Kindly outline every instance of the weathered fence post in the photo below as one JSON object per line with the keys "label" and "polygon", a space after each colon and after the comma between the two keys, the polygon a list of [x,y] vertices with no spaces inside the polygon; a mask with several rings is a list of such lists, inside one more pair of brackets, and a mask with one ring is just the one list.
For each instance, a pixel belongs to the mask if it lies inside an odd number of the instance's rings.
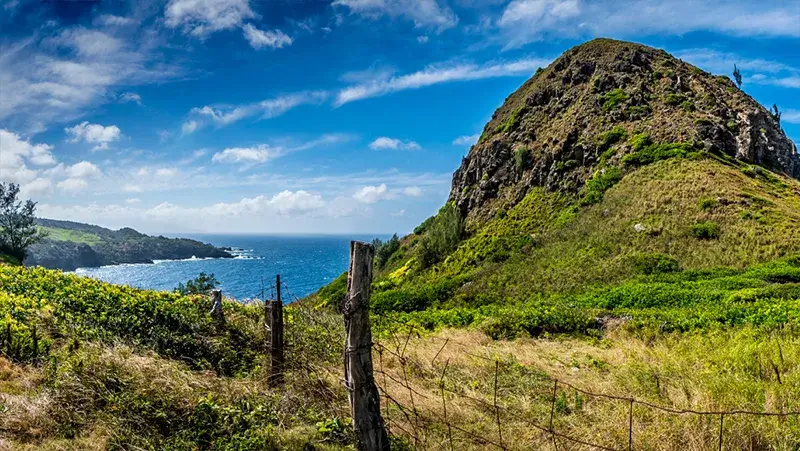
{"label": "weathered fence post", "polygon": [[276,285],[277,299],[273,300],[267,301],[267,310],[268,322],[270,330],[270,365],[269,386],[274,387],[282,385],[284,381],[283,375],[284,363],[284,358],[283,321],[281,291],[280,275],[276,275]]}
{"label": "weathered fence post", "polygon": [[350,266],[348,274],[348,294],[343,307],[344,324],[346,332],[345,349],[345,383],[348,390],[353,427],[359,442],[359,448],[368,451],[389,451],[389,442],[383,419],[380,413],[380,397],[374,380],[372,356],[372,338],[369,317],[369,304],[374,253],[374,247],[370,244],[354,241],[350,242]]}
{"label": "weathered fence post", "polygon": [[222,295],[221,290],[214,290],[211,292],[212,298],[212,306],[211,315],[217,325],[221,325],[225,322],[224,315],[222,307]]}

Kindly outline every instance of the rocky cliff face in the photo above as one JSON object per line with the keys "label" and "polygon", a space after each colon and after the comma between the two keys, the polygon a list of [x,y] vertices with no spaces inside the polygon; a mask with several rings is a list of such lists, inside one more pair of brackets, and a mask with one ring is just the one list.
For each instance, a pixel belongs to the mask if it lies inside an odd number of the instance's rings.
{"label": "rocky cliff face", "polygon": [[543,187],[552,191],[578,192],[597,168],[600,161],[619,162],[625,155],[633,152],[633,145],[624,145],[612,155],[604,154],[608,149],[607,138],[616,126],[628,136],[647,136],[653,143],[686,143],[703,150],[769,168],[796,178],[800,177],[800,163],[794,143],[787,138],[773,114],[737,87],[728,77],[711,75],[662,51],[637,44],[603,39],[597,39],[569,50],[545,69],[541,70],[506,100],[486,126],[479,141],[470,151],[454,174],[450,198],[472,222],[493,214],[494,199],[503,198],[505,206],[520,201],[531,187]]}

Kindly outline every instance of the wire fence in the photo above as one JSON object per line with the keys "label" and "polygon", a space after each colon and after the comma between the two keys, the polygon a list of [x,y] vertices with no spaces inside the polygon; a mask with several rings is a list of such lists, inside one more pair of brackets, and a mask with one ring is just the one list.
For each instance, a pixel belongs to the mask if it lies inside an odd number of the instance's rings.
{"label": "wire fence", "polygon": [[[547,375],[537,388],[547,385],[547,392],[537,392],[536,404],[540,409],[517,409],[504,403],[502,381],[508,362],[473,352],[475,347],[450,338],[440,338],[409,327],[400,335],[401,324],[379,324],[380,339],[373,338],[373,355],[378,367],[374,371],[374,379],[382,398],[382,413],[390,434],[406,437],[414,449],[454,449],[465,444],[506,450],[519,448],[521,440],[507,427],[511,423],[523,424],[533,433],[523,439],[526,449],[552,448],[558,450],[574,447],[614,451],[633,451],[636,445],[635,411],[644,409],[672,416],[693,416],[705,419],[709,429],[713,427],[714,443],[706,443],[703,449],[726,449],[726,420],[739,416],[768,417],[784,422],[789,418],[800,419],[800,410],[787,410],[776,412],[741,409],[725,410],[697,410],[660,405],[630,396],[621,396],[591,391],[565,380]],[[619,430],[611,443],[602,443],[594,438],[580,437],[569,431],[560,430],[556,424],[567,390],[590,399],[603,400],[620,405],[615,411],[624,412],[624,440],[619,437]],[[323,315],[291,293],[288,286],[281,284],[288,300],[293,300],[292,315],[302,315],[302,320],[312,327],[317,342],[325,342],[331,346],[327,351],[344,355],[344,331],[342,321],[331,321],[332,315]],[[471,394],[449,378],[453,370],[450,359],[442,356],[453,347],[459,355],[480,359],[491,370],[486,393]],[[426,340],[442,344],[422,370],[417,361],[409,357],[412,339],[424,335]],[[460,401],[470,404],[487,419],[480,424],[462,424],[452,413],[460,408]],[[295,366],[311,374],[324,373],[324,381],[337,376],[323,365],[316,366],[307,361]],[[409,374],[417,375],[416,384],[423,380],[428,387],[424,391],[414,384]],[[290,356],[296,343],[289,339],[287,350]],[[341,402],[344,398],[327,393],[331,401]],[[431,394],[431,385],[436,387],[436,401]],[[430,435],[437,435],[436,443],[429,443]],[[388,369],[390,359],[395,371]],[[343,405],[338,411],[346,411]]]}

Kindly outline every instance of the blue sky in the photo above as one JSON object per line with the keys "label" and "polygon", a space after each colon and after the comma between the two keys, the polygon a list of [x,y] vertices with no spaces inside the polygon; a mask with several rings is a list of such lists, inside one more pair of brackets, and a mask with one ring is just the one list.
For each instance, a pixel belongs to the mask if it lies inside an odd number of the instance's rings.
{"label": "blue sky", "polygon": [[90,222],[114,228],[129,226],[148,232],[313,233],[405,233],[437,210],[447,198],[451,175],[494,111],[525,80],[570,47],[599,36],[630,40],[660,47],[712,73],[730,75],[735,62],[744,74],[744,89],[765,105],[777,104],[783,112],[783,126],[789,136],[800,142],[800,1],[680,0],[195,0],[88,2],[42,2],[38,0],[0,0],[0,181],[21,183],[25,195],[38,201],[41,216]]}

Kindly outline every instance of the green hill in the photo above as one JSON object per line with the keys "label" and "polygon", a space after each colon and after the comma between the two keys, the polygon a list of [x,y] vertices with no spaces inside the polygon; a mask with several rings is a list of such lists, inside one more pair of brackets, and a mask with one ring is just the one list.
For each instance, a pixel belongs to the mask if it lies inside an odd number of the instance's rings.
{"label": "green hill", "polygon": [[131,228],[123,228],[116,231],[93,225],[40,218],[37,222],[39,228],[48,233],[47,238],[31,247],[24,263],[30,266],[39,266],[72,271],[79,267],[94,267],[106,265],[128,263],[152,263],[153,260],[199,258],[232,258],[231,254],[224,250],[195,240],[179,238],[154,237],[142,234]]}

